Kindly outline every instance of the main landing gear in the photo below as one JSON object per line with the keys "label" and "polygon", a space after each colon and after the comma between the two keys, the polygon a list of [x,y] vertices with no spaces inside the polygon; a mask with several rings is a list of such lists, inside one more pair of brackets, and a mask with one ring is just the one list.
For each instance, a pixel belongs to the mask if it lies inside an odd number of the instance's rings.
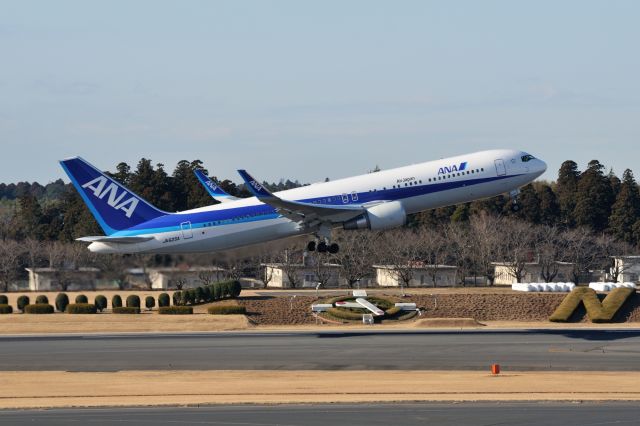
{"label": "main landing gear", "polygon": [[339,252],[339,245],[335,243],[328,244],[328,243],[324,241],[318,242],[314,241],[310,241],[307,246],[308,251],[317,251],[321,253],[329,252],[331,254],[335,254]]}

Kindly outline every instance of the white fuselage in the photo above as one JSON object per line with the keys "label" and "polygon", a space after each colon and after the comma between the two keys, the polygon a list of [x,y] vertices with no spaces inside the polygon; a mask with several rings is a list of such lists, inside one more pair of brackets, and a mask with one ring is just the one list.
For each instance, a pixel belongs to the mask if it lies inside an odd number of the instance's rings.
{"label": "white fuselage", "polygon": [[[490,150],[433,161],[306,186],[276,193],[280,199],[316,204],[324,206],[358,205],[366,207],[390,201],[400,201],[407,214],[490,197],[515,190],[533,181],[546,170],[546,163],[521,151],[513,150]],[[172,222],[163,219],[161,226],[153,224],[135,229],[118,232],[114,236],[132,235],[153,237],[149,241],[131,244],[94,242],[88,247],[95,252],[118,253],[149,252],[154,253],[175,253],[220,251],[313,232],[316,230],[305,227],[272,211],[255,197],[251,197],[183,212],[171,214]],[[330,226],[339,226],[341,222],[332,222]],[[526,155],[531,158],[523,162]]]}

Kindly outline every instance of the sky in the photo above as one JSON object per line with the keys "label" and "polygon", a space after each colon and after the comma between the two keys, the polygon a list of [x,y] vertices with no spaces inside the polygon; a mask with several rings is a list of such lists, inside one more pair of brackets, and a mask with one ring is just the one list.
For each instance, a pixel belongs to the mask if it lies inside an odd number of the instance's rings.
{"label": "sky", "polygon": [[0,182],[36,181],[43,183],[66,177],[56,160],[79,155],[106,171],[123,161],[134,166],[142,156],[164,164],[170,173],[180,159],[201,159],[211,175],[240,182],[236,169],[245,168],[261,180],[297,179],[310,182],[365,173],[378,165],[384,169],[493,148],[519,148],[547,161],[549,168],[543,178],[554,180],[561,162],[572,158],[582,170],[589,160],[597,159],[620,175],[624,169],[636,167],[640,141],[640,1],[346,1],[78,1],[0,1]]}

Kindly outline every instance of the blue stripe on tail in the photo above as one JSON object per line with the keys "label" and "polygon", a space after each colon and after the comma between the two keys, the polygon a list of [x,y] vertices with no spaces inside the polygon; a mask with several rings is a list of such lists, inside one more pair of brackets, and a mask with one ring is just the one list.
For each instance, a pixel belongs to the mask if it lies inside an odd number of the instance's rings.
{"label": "blue stripe on tail", "polygon": [[76,157],[59,162],[71,180],[73,184],[106,234],[106,236],[132,227],[167,214],[151,205],[140,197],[81,158]]}

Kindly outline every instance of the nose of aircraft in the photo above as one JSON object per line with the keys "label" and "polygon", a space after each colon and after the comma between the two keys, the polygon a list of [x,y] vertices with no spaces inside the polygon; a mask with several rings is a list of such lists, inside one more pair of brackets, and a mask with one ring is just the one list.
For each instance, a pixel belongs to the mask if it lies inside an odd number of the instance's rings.
{"label": "nose of aircraft", "polygon": [[535,169],[534,171],[538,177],[539,176],[542,175],[547,169],[547,164],[543,161],[539,159],[536,159]]}

